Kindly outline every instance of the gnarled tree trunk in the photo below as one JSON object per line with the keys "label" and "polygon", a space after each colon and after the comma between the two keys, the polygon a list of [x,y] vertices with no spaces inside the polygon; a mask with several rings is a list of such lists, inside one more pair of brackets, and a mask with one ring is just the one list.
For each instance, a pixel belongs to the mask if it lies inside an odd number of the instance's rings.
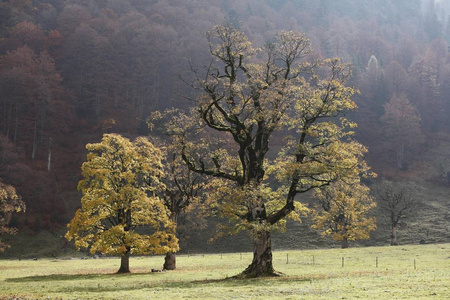
{"label": "gnarled tree trunk", "polygon": [[176,268],[176,254],[173,252],[168,252],[167,254],[166,252],[165,261],[163,267],[164,270],[175,270]]}
{"label": "gnarled tree trunk", "polygon": [[272,262],[272,258],[271,237],[269,231],[260,231],[254,239],[253,261],[238,277],[252,278],[256,277],[267,276],[276,276],[278,275],[274,270]]}
{"label": "gnarled tree trunk", "polygon": [[[177,223],[179,212],[180,214],[180,206],[178,201],[176,201],[180,199],[180,194],[178,193],[172,193],[168,191],[169,196],[171,203],[170,207],[171,213],[170,218],[172,222],[178,226],[178,221]],[[176,268],[176,253],[174,252],[168,252],[165,257],[163,266],[163,270],[175,270]],[[175,236],[177,232],[175,228]]]}
{"label": "gnarled tree trunk", "polygon": [[344,249],[349,248],[349,243],[347,238],[343,238],[341,242],[341,248]]}
{"label": "gnarled tree trunk", "polygon": [[122,254],[121,259],[121,265],[117,273],[130,273],[129,262],[130,253],[130,249],[131,248],[127,247],[126,252]]}

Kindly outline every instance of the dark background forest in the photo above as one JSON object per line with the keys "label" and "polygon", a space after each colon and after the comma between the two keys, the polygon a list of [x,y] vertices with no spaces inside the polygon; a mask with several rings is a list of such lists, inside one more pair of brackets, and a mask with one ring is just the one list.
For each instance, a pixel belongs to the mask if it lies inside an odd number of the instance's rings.
{"label": "dark background forest", "polygon": [[152,111],[173,107],[188,108],[190,104],[184,97],[192,92],[187,84],[192,78],[191,66],[198,69],[209,63],[208,48],[204,33],[214,25],[226,22],[245,32],[256,45],[261,45],[281,30],[298,30],[306,33],[318,58],[338,57],[353,64],[354,75],[350,83],[361,92],[355,99],[359,109],[350,117],[358,123],[356,138],[369,148],[368,161],[379,178],[413,182],[422,189],[421,207],[432,216],[420,225],[421,235],[429,237],[437,221],[440,229],[434,236],[434,241],[450,241],[448,189],[450,185],[450,27],[450,1],[416,0],[194,0],[65,0],[12,0],[0,2],[0,179],[15,187],[27,206],[26,214],[15,216],[13,225],[32,232],[60,230],[70,220],[80,203],[80,194],[77,190],[81,165],[86,157],[85,144],[99,141],[103,133],[116,132],[131,138],[149,134],[146,119]]}

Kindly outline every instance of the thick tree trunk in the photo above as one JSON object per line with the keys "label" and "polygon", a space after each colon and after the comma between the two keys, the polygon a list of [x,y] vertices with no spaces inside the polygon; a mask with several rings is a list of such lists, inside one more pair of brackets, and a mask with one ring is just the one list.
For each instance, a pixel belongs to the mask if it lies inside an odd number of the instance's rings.
{"label": "thick tree trunk", "polygon": [[278,276],[278,274],[274,271],[272,262],[272,258],[271,239],[270,232],[266,231],[263,231],[258,233],[254,240],[254,245],[253,260],[251,264],[239,275],[237,277],[253,278],[257,277],[268,276]]}
{"label": "thick tree trunk", "polygon": [[172,252],[168,252],[165,257],[165,261],[163,267],[164,270],[175,270],[176,268],[176,254]]}
{"label": "thick tree trunk", "polygon": [[128,246],[126,252],[122,254],[121,259],[121,265],[117,273],[130,273],[129,264],[130,250]]}
{"label": "thick tree trunk", "polygon": [[349,243],[347,238],[343,238],[341,242],[341,248],[344,249],[349,248]]}
{"label": "thick tree trunk", "polygon": [[390,245],[393,246],[394,246],[398,245],[397,236],[397,226],[398,225],[394,224],[392,226],[391,238],[391,242]]}
{"label": "thick tree trunk", "polygon": [[[169,208],[171,212],[170,218],[178,227],[178,221],[177,223],[178,216],[180,212],[180,204],[179,200],[181,199],[180,196],[179,192],[175,192],[175,193],[168,191],[167,192],[168,196],[169,195],[170,202],[171,204]],[[175,270],[176,268],[176,253],[174,252],[168,252],[165,257],[165,261],[163,266],[163,270]],[[175,228],[175,236],[177,232]]]}

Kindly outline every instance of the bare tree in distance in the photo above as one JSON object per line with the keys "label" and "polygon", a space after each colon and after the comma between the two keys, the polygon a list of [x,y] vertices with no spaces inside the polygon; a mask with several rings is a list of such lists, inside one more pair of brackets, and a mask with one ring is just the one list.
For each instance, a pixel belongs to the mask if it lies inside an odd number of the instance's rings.
{"label": "bare tree in distance", "polygon": [[398,227],[401,220],[406,218],[416,212],[418,204],[417,193],[417,189],[412,184],[408,183],[394,182],[383,179],[376,185],[375,190],[378,202],[378,206],[385,214],[389,216],[391,225],[391,238],[390,245],[394,246],[398,245],[397,234]]}

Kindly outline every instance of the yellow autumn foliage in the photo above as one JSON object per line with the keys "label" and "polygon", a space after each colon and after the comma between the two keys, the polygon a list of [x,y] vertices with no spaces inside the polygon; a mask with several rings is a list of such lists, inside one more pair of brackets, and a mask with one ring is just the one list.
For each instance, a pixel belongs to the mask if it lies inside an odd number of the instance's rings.
{"label": "yellow autumn foliage", "polygon": [[320,203],[312,210],[314,223],[312,227],[319,230],[323,236],[331,235],[334,241],[340,241],[345,240],[352,241],[364,239],[369,239],[369,233],[376,229],[376,222],[375,217],[368,217],[369,211],[376,207],[376,202],[374,202],[372,197],[369,193],[369,188],[362,184],[356,176],[354,179],[346,182],[340,181],[322,190],[317,190],[316,195],[319,199]]}
{"label": "yellow autumn foliage", "polygon": [[20,196],[17,195],[16,189],[12,186],[4,183],[0,180],[0,252],[2,252],[10,246],[1,240],[1,236],[5,234],[15,234],[17,231],[17,229],[10,226],[10,224],[13,213],[24,212],[26,207]]}
{"label": "yellow autumn foliage", "polygon": [[310,42],[303,33],[291,31],[282,31],[262,48],[254,47],[243,33],[228,25],[214,27],[207,35],[212,61],[203,73],[195,72],[196,82],[191,85],[199,92],[192,100],[197,104],[189,113],[176,113],[168,125],[176,150],[190,170],[208,176],[207,196],[211,201],[211,208],[226,221],[219,228],[232,233],[247,228],[254,236],[267,237],[263,232],[275,230],[284,230],[287,217],[300,221],[302,216],[311,212],[302,201],[302,196],[315,190],[319,191],[338,182],[344,182],[372,174],[364,159],[367,149],[352,138],[355,123],[346,118],[346,113],[358,108],[352,98],[358,91],[346,83],[352,74],[352,67],[336,58],[320,61],[306,58],[312,53]]}
{"label": "yellow autumn foliage", "polygon": [[[145,138],[139,137],[133,142],[117,134],[105,134],[100,143],[86,145],[88,151],[87,160],[82,166],[82,175],[84,179],[79,182],[78,187],[82,193],[81,206],[68,226],[66,237],[69,241],[74,240],[76,248],[88,248],[91,253],[99,252],[105,254],[123,254],[128,250],[133,254],[163,253],[178,250],[178,241],[173,233],[173,225],[169,218],[170,213],[158,196],[165,187],[161,180],[163,175],[162,152]],[[139,227],[143,228],[136,232]]]}

